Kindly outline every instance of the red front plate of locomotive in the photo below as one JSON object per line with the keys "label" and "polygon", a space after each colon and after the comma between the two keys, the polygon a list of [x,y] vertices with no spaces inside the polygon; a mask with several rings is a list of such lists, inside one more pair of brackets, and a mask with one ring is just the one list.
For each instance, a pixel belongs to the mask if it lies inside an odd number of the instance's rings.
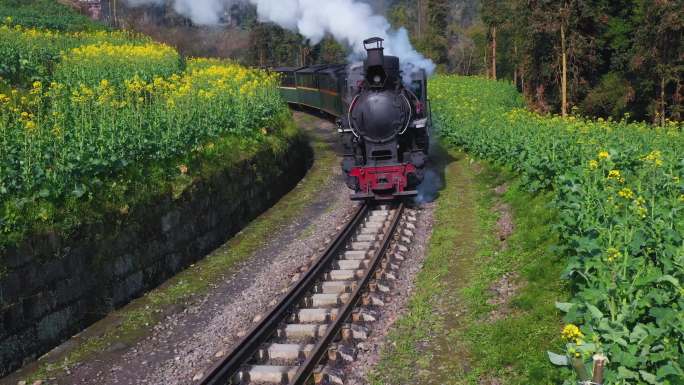
{"label": "red front plate of locomotive", "polygon": [[349,175],[358,178],[359,182],[360,190],[357,194],[352,195],[352,199],[369,199],[374,198],[378,200],[389,200],[394,199],[400,196],[413,196],[417,194],[416,191],[406,191],[408,183],[408,175],[416,171],[415,166],[411,164],[400,164],[396,165],[373,167],[356,167],[351,170]]}

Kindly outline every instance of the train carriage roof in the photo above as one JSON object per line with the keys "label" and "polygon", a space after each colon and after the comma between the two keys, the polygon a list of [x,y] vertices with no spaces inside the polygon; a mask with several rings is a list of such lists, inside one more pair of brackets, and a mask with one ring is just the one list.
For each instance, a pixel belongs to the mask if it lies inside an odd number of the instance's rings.
{"label": "train carriage roof", "polygon": [[302,67],[301,66],[297,67],[276,67],[272,68],[272,71],[277,72],[295,72],[303,68],[307,68],[306,67]]}
{"label": "train carriage roof", "polygon": [[315,65],[304,67],[303,67],[295,72],[303,74],[313,74],[329,66],[326,64],[321,64],[319,65]]}
{"label": "train carriage roof", "polygon": [[343,64],[335,64],[327,66],[327,68],[320,69],[318,72],[320,73],[324,73],[326,74],[335,76],[342,72],[346,72],[346,70],[347,66]]}

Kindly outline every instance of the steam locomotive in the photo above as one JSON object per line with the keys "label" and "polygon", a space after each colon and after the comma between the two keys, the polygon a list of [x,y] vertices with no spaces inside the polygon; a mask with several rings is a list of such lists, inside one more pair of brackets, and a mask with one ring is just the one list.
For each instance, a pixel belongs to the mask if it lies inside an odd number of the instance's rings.
{"label": "steam locomotive", "polygon": [[427,77],[425,71],[419,70],[407,75],[401,71],[399,57],[384,55],[383,39],[375,37],[363,41],[368,56],[364,62],[353,65],[318,65],[296,68],[275,68],[281,75],[281,94],[290,105],[315,110],[325,114],[336,123],[344,146],[344,154],[342,165],[348,187],[354,191],[353,200],[390,200],[417,195],[416,188],[422,181],[427,158],[431,123],[429,103],[427,96]]}

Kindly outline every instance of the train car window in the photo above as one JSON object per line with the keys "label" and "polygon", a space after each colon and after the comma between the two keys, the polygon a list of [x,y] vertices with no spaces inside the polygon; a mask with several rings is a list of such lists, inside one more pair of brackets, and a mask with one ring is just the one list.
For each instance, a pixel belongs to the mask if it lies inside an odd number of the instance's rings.
{"label": "train car window", "polygon": [[299,86],[307,88],[315,88],[315,82],[312,75],[310,74],[303,74],[301,75],[300,76],[301,80]]}
{"label": "train car window", "polygon": [[320,81],[320,88],[327,91],[334,91],[334,87],[332,85],[332,79],[329,75],[325,74],[321,74],[319,79]]}
{"label": "train car window", "polygon": [[294,87],[295,85],[295,77],[293,72],[282,72],[281,75],[281,83],[283,87]]}

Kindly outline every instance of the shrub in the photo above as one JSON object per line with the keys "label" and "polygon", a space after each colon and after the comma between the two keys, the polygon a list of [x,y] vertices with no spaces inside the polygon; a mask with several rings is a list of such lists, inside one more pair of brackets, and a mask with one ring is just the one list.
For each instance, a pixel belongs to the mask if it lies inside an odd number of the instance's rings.
{"label": "shrub", "polygon": [[627,80],[614,73],[608,73],[602,77],[600,84],[591,90],[580,105],[582,112],[590,116],[599,116],[607,118],[621,119],[628,111],[629,104],[634,98],[634,90]]}
{"label": "shrub", "polygon": [[0,20],[9,18],[18,24],[33,28],[43,28],[61,31],[82,31],[86,30],[90,31],[106,29],[103,25],[94,22],[69,7],[62,4],[54,0],[0,0]]}

